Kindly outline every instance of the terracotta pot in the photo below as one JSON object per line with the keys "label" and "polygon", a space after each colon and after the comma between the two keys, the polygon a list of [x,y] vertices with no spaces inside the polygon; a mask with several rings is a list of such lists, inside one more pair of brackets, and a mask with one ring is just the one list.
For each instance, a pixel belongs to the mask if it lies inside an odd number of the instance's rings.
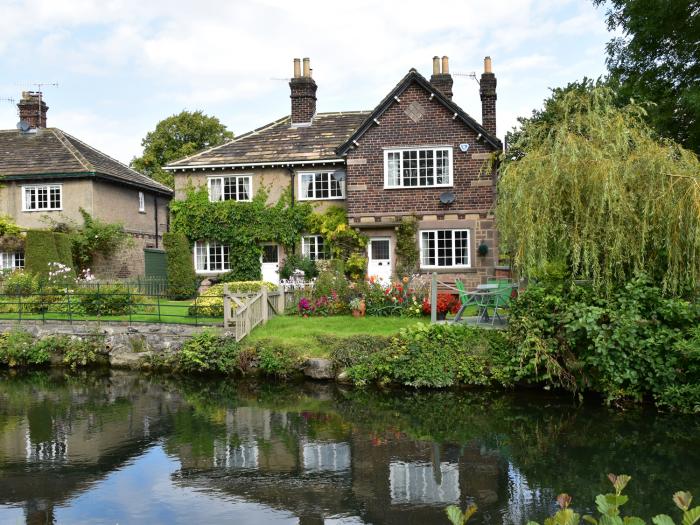
{"label": "terracotta pot", "polygon": [[364,300],[363,299],[360,303],[359,308],[359,315],[363,317],[365,316],[366,310],[366,304]]}
{"label": "terracotta pot", "polygon": [[309,318],[309,315],[307,314],[303,314],[303,318]]}
{"label": "terracotta pot", "polygon": [[352,310],[352,313],[353,317],[358,318],[362,316],[360,310]]}

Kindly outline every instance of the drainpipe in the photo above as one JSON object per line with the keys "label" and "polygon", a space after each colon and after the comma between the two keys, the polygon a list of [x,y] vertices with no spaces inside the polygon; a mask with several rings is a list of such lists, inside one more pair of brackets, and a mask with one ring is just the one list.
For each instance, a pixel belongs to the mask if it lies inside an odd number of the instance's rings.
{"label": "drainpipe", "polygon": [[158,205],[157,196],[158,195],[154,194],[153,203],[154,201],[154,209],[155,231],[155,248],[159,248],[159,241],[158,236],[159,238],[158,209]]}
{"label": "drainpipe", "polygon": [[291,183],[291,206],[294,206],[295,202],[295,174],[294,169],[290,167],[286,168],[288,169],[290,175]]}

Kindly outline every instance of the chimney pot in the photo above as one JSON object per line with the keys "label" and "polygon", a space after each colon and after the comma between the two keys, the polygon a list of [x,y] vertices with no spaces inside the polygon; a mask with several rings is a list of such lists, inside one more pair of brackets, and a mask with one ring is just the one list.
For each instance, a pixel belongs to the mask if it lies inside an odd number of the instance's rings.
{"label": "chimney pot", "polygon": [[301,75],[301,62],[299,58],[295,58],[293,62],[294,62],[294,67],[293,71],[294,71],[293,77],[298,79]]}
{"label": "chimney pot", "polygon": [[304,58],[303,59],[303,76],[306,77],[310,77],[310,60],[308,57]]}
{"label": "chimney pot", "polygon": [[449,74],[449,60],[447,56],[443,56],[442,59],[442,68],[441,72],[444,76],[445,75]]}
{"label": "chimney pot", "polygon": [[433,59],[433,70],[431,74],[436,75],[440,74],[440,59],[438,56],[434,56]]}
{"label": "chimney pot", "polygon": [[484,59],[484,73],[492,73],[492,61],[490,56],[486,56]]}

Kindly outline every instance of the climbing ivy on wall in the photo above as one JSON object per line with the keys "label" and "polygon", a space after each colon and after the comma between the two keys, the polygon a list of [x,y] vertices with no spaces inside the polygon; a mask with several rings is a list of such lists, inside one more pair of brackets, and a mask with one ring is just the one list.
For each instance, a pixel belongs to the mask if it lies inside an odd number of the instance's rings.
{"label": "climbing ivy on wall", "polygon": [[417,243],[418,222],[415,217],[409,217],[402,220],[401,224],[397,227],[396,238],[397,236],[396,254],[398,259],[397,268],[397,275],[402,276],[410,276],[418,271],[419,253]]}
{"label": "climbing ivy on wall", "polygon": [[186,199],[171,202],[172,223],[172,231],[182,233],[187,237],[191,244],[198,240],[218,241],[229,246],[230,267],[235,274],[227,277],[236,280],[258,280],[260,276],[260,259],[261,253],[260,242],[276,242],[288,249],[298,244],[313,208],[307,203],[292,203],[289,194],[284,194],[275,205],[267,205],[267,192],[259,191],[251,202],[239,202],[231,200],[220,202],[210,202],[206,188],[195,189],[188,189]]}

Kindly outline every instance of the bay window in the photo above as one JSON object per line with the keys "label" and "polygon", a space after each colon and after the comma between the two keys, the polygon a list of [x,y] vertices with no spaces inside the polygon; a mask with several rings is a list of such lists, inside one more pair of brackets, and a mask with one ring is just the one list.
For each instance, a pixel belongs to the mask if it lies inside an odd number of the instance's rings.
{"label": "bay window", "polygon": [[420,231],[420,246],[421,268],[466,268],[471,266],[470,253],[470,230],[462,229],[460,230],[426,230]]}
{"label": "bay window", "polygon": [[299,173],[299,200],[318,200],[343,199],[345,196],[345,173],[341,171],[332,171],[330,172],[303,172]]}
{"label": "bay window", "polygon": [[385,188],[426,187],[443,187],[452,185],[452,147],[433,147],[427,148],[384,150],[384,166]]}
{"label": "bay window", "polygon": [[194,248],[194,259],[195,271],[198,273],[215,273],[230,271],[229,254],[229,246],[217,242],[201,241],[196,241]]}
{"label": "bay window", "polygon": [[244,201],[250,201],[252,198],[252,177],[249,175],[244,175],[240,176],[230,176],[208,177],[208,183],[209,201],[216,202],[229,200]]}

